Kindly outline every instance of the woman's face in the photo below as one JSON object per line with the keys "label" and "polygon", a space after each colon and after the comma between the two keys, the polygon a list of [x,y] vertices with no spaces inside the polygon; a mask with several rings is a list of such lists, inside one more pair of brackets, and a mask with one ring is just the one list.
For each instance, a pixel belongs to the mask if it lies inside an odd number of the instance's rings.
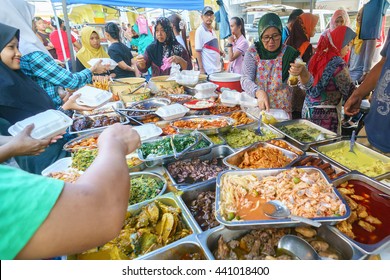
{"label": "woman's face", "polygon": [[281,43],[281,35],[278,29],[274,27],[269,27],[271,28],[266,29],[263,34],[261,38],[263,44],[266,50],[270,51],[271,52],[275,51],[280,47]]}
{"label": "woman's face", "polygon": [[10,69],[15,70],[19,70],[20,68],[20,59],[22,55],[21,54],[18,49],[18,41],[16,37],[14,37],[4,48],[1,52],[0,55],[0,60],[10,68]]}
{"label": "woman's face", "polygon": [[155,32],[157,40],[161,43],[164,43],[166,41],[167,35],[163,28],[161,24],[159,24],[156,26],[156,30]]}
{"label": "woman's face", "polygon": [[351,40],[351,42],[342,48],[340,52],[340,56],[343,57],[349,52],[352,42]]}
{"label": "woman's face", "polygon": [[362,14],[363,10],[361,9],[360,9],[356,17],[356,22],[360,24],[361,24]]}
{"label": "woman's face", "polygon": [[36,27],[38,31],[45,31],[47,27],[46,23],[42,20],[41,19],[35,22],[36,26]]}
{"label": "woman's face", "polygon": [[233,35],[237,36],[240,30],[240,27],[236,25],[236,24],[235,20],[230,20],[230,25],[231,31]]}
{"label": "woman's face", "polygon": [[90,44],[93,48],[98,49],[100,48],[100,40],[99,35],[95,32],[93,32],[90,37]]}
{"label": "woman's face", "polygon": [[345,24],[345,22],[342,16],[340,16],[336,19],[335,24],[336,27],[340,26],[344,26]]}

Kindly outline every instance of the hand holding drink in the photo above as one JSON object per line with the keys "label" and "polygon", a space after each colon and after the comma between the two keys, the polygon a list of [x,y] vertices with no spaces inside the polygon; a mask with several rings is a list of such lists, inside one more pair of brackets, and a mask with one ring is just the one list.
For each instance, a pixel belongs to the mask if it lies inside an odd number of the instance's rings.
{"label": "hand holding drink", "polygon": [[139,67],[141,68],[145,68],[146,64],[146,62],[143,56],[144,55],[138,55],[136,58],[136,62]]}
{"label": "hand holding drink", "polygon": [[306,64],[300,57],[296,58],[294,63],[290,64],[291,66],[290,70],[289,71],[290,74],[287,82],[289,86],[294,87],[298,85],[299,80],[298,78],[302,70],[302,66],[305,67],[306,65]]}

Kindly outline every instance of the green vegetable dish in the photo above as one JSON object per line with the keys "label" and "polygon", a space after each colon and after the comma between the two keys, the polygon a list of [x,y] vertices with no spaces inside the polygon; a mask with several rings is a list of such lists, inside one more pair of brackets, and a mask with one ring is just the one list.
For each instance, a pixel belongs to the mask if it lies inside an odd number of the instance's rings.
{"label": "green vegetable dish", "polygon": [[139,176],[135,176],[131,178],[131,187],[130,192],[129,205],[131,205],[145,201],[153,198],[160,194],[164,186],[164,182],[158,178],[147,175],[143,175]]}
{"label": "green vegetable dish", "polygon": [[246,129],[239,129],[233,128],[225,137],[227,144],[234,149],[248,146],[254,143],[262,141],[267,141],[271,139],[273,139],[277,137],[278,136],[268,130],[262,129],[263,135],[263,136],[256,135],[253,131]]}
{"label": "green vegetable dish", "polygon": [[77,169],[81,171],[85,171],[92,163],[95,159],[98,153],[98,150],[91,150],[81,149],[76,151],[76,152],[72,154],[72,163],[71,167]]}
{"label": "green vegetable dish", "polygon": [[[158,156],[171,155],[173,154],[173,148],[171,144],[170,137],[167,137],[153,142],[143,143],[140,150],[144,159],[148,158],[150,156],[154,156],[154,157]],[[195,143],[196,139],[194,136],[187,135],[185,136],[177,136],[173,138],[173,142],[178,153],[184,150]],[[195,150],[205,148],[209,146],[209,144],[205,139],[201,139],[197,145],[190,150]]]}
{"label": "green vegetable dish", "polygon": [[299,141],[299,142],[308,143],[316,141],[316,137],[322,132],[320,130],[313,128],[305,124],[295,124],[293,125],[282,126],[278,128],[286,134]]}

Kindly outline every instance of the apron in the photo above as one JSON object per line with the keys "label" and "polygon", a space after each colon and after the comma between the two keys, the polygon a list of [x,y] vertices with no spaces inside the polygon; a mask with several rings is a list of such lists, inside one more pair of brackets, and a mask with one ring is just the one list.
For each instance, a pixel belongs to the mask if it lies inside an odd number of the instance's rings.
{"label": "apron", "polygon": [[341,128],[342,120],[341,116],[342,112],[342,101],[341,99],[338,105],[321,105],[307,106],[307,108],[306,113],[304,117],[309,120],[313,119],[310,108],[311,109],[317,108],[324,109],[326,112],[326,109],[336,109],[337,115],[337,119],[338,123],[337,128],[337,134],[341,135]]}
{"label": "apron", "polygon": [[288,113],[291,119],[292,107],[292,90],[287,84],[282,82],[282,59],[287,46],[284,46],[282,50],[278,56],[274,59],[266,60],[262,60],[257,54],[256,58],[258,67],[256,74],[256,84],[266,92],[268,96],[270,103],[270,108],[278,109],[282,109]]}

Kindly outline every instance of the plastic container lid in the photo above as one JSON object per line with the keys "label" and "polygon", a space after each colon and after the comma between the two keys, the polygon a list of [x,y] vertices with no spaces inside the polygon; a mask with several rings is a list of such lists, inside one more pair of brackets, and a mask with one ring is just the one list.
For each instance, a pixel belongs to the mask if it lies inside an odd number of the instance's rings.
{"label": "plastic container lid", "polygon": [[112,94],[109,92],[104,90],[89,86],[85,86],[77,91],[73,94],[81,94],[81,95],[76,101],[77,104],[82,105],[93,107],[97,107],[102,105],[107,102],[112,98]]}
{"label": "plastic container lid", "polygon": [[102,60],[102,65],[110,65],[109,69],[112,70],[114,70],[118,64],[113,60],[109,58],[94,58],[90,60],[89,59],[88,64],[92,66],[96,64],[100,60]]}
{"label": "plastic container lid", "polygon": [[162,134],[162,129],[154,124],[147,124],[143,125],[134,127],[132,128],[137,131],[140,136],[142,142],[143,141],[144,141],[158,136]]}
{"label": "plastic container lid", "polygon": [[209,75],[209,79],[210,81],[221,82],[235,82],[240,81],[241,77],[241,75],[236,73],[230,73],[225,72],[221,73],[214,73]]}
{"label": "plastic container lid", "polygon": [[59,111],[51,109],[43,112],[31,117],[25,119],[16,123],[9,128],[8,131],[12,136],[19,134],[25,127],[33,123],[35,126],[31,133],[31,137],[36,139],[40,139],[49,138],[60,134],[65,133],[67,128],[73,124],[73,120],[63,113]]}
{"label": "plastic container lid", "polygon": [[165,120],[171,120],[182,117],[188,112],[190,111],[188,108],[180,104],[176,104],[178,103],[170,105],[161,107],[157,109],[156,114]]}

